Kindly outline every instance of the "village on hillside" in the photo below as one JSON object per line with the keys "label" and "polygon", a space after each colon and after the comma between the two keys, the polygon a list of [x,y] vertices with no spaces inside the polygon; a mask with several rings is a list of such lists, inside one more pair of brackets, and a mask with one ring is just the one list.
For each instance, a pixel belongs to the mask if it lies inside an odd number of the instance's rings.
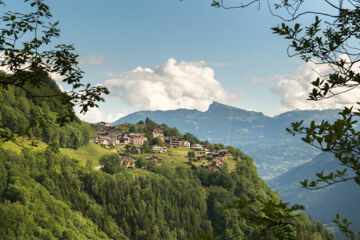
{"label": "village on hillside", "polygon": [[[227,149],[223,149],[216,151],[211,151],[200,144],[195,143],[193,144],[176,136],[165,136],[161,127],[156,127],[152,129],[151,136],[152,139],[156,139],[155,144],[151,144],[148,138],[142,133],[126,132],[116,127],[112,126],[112,124],[103,122],[98,122],[100,123],[91,124],[91,127],[96,131],[96,135],[90,137],[90,141],[107,149],[115,149],[117,153],[121,156],[122,165],[126,168],[135,168],[135,164],[137,160],[134,155],[139,154],[148,153],[152,154],[144,159],[149,162],[153,162],[158,166],[162,166],[162,158],[155,155],[161,153],[167,153],[169,148],[177,148],[181,147],[189,149],[188,153],[189,161],[201,162],[199,168],[213,170],[223,170],[225,160],[232,157],[231,152]],[[102,166],[97,166],[98,171]]]}

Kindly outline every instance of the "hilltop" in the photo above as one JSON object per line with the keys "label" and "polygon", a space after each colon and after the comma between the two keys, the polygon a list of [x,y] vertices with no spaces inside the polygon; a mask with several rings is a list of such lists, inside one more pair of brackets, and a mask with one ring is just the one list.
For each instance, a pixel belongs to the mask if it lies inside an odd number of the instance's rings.
{"label": "hilltop", "polygon": [[225,146],[222,144],[211,144],[206,141],[201,141],[196,137],[190,133],[182,134],[175,128],[171,128],[164,124],[159,125],[147,117],[146,121],[141,121],[135,124],[131,124],[127,123],[114,126],[108,123],[102,122],[91,125],[97,134],[90,137],[92,142],[106,149],[113,149],[121,156],[124,167],[129,168],[135,168],[137,161],[146,160],[157,160],[157,165],[165,164],[166,166],[173,167],[183,166],[184,167],[200,167],[204,169],[223,170],[235,170],[236,163],[241,160],[241,156],[245,156],[241,151],[231,146]]}
{"label": "hilltop", "polygon": [[148,117],[156,122],[164,123],[172,127],[176,127],[179,131],[184,133],[189,132],[195,135],[202,140],[207,140],[212,143],[216,143],[220,142],[226,145],[232,145],[240,149],[254,158],[255,162],[258,167],[259,175],[265,179],[269,179],[282,174],[292,168],[306,162],[311,161],[319,152],[301,141],[299,137],[294,137],[286,132],[286,128],[290,126],[293,121],[305,120],[305,124],[312,120],[324,120],[322,119],[334,120],[338,117],[337,110],[320,110],[292,111],[288,112],[272,117],[267,116],[259,112],[249,111],[222,104],[214,101],[205,112],[183,109],[164,111],[142,111],[130,114],[114,122],[113,125],[121,123],[136,123]]}

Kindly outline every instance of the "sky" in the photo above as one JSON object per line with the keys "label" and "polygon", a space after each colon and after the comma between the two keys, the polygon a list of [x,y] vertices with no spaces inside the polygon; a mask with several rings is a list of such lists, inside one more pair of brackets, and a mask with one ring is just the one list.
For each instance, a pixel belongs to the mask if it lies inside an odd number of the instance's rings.
{"label": "sky", "polygon": [[[197,109],[205,112],[211,102],[216,101],[249,110],[260,111],[267,115],[275,115],[288,110],[301,109],[324,109],[338,106],[334,101],[314,104],[306,101],[307,93],[310,88],[308,84],[316,75],[315,71],[326,73],[328,69],[305,63],[295,58],[289,58],[286,53],[288,42],[277,35],[272,34],[271,28],[279,24],[279,19],[269,14],[266,6],[253,6],[245,9],[227,10],[210,7],[210,0],[133,0],[129,1],[119,0],[96,1],[92,0],[67,0],[55,1],[48,1],[55,20],[60,20],[61,37],[57,41],[74,45],[79,57],[80,66],[84,72],[84,81],[94,84],[101,84],[109,88],[111,93],[101,105],[80,118],[90,122],[106,121],[111,122],[129,113],[141,110],[165,110],[181,108]],[[21,11],[24,2],[15,0],[7,5]],[[349,97],[341,102],[339,106],[349,101]],[[314,3],[314,7],[323,7]]]}

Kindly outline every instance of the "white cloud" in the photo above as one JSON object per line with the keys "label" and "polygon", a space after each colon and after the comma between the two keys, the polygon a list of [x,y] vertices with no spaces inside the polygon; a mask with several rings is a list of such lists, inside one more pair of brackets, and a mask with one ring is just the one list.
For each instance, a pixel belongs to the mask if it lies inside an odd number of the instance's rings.
{"label": "white cloud", "polygon": [[94,123],[98,122],[103,121],[103,113],[97,108],[93,108],[89,110],[88,111],[88,112],[84,114],[78,112],[80,111],[78,110],[75,112],[79,113],[77,114],[80,119],[87,122]]}
{"label": "white cloud", "polygon": [[221,83],[214,79],[214,72],[212,68],[204,67],[205,62],[183,62],[177,63],[175,59],[171,58],[163,65],[154,70],[147,68],[138,67],[130,72],[125,72],[120,74],[108,73],[113,79],[105,81],[105,86],[109,88],[112,96],[122,99],[130,106],[138,109],[149,110],[166,110],[182,108],[191,109],[196,109],[205,111],[214,100],[224,102],[237,96],[227,92],[221,85]]}
{"label": "white cloud", "polygon": [[110,122],[110,123],[115,121],[122,117],[123,117],[130,113],[131,112],[119,110],[119,111],[116,113],[105,114],[97,108],[92,108],[85,114],[80,114],[79,111],[81,110],[77,109],[76,110],[78,111],[76,111],[79,118],[84,121],[92,123],[96,123],[102,121],[106,122]]}
{"label": "white cloud", "polygon": [[[275,76],[279,79],[277,85],[273,89],[274,93],[278,94],[281,98],[281,103],[284,107],[280,111],[285,111],[297,109],[305,110],[306,109],[333,109],[342,108],[345,106],[351,106],[360,100],[360,88],[355,89],[346,93],[340,94],[331,98],[318,101],[308,101],[308,94],[312,91],[313,87],[310,83],[320,76],[325,76],[333,71],[332,70],[329,65],[319,64],[308,62],[299,67],[295,75],[281,75]],[[336,90],[339,92],[343,90],[341,87]],[[354,70],[359,69],[359,66],[355,66]],[[346,57],[342,56],[340,57],[344,58]]]}

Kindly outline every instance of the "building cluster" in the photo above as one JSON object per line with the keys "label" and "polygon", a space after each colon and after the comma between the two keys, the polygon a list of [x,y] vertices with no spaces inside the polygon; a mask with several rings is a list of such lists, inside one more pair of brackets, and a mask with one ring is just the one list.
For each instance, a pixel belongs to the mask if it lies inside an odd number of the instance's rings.
{"label": "building cluster", "polygon": [[[157,127],[152,130],[152,137],[153,139],[157,138],[161,140],[161,144],[149,146],[152,153],[166,153],[169,148],[174,148],[183,147],[191,149],[197,153],[196,158],[197,160],[202,162],[200,167],[204,169],[223,170],[224,161],[232,155],[229,150],[225,149],[214,152],[212,152],[205,148],[200,144],[189,144],[191,143],[175,136],[164,136],[163,131],[160,127]],[[125,133],[108,123],[101,122],[91,125],[97,131],[97,136],[91,137],[91,141],[104,147],[114,146],[118,150],[117,146],[126,146],[128,152],[137,154],[141,153],[140,147],[148,140],[143,133]],[[121,156],[122,165],[126,168],[135,168],[136,157],[128,156]],[[153,161],[158,166],[162,165],[162,161],[161,157],[152,155],[152,156],[144,158],[148,161]]]}
{"label": "building cluster", "polygon": [[[104,147],[112,146],[116,148],[117,146],[121,146],[130,145],[129,151],[132,153],[140,153],[140,147],[148,140],[143,133],[123,133],[120,129],[113,127],[110,123],[100,122],[92,125],[92,127],[97,131],[97,135],[90,138],[91,141],[95,143]],[[166,153],[168,148],[186,147],[190,149],[190,142],[182,140],[175,136],[167,136],[165,137],[161,128],[158,127],[153,129],[152,134],[152,138],[159,138],[163,144],[163,146],[155,145],[151,146],[151,153]],[[199,147],[197,145],[197,150]]]}
{"label": "building cluster", "polygon": [[[198,160],[202,162],[200,166],[200,168],[204,169],[221,170],[223,169],[224,163],[225,160],[232,157],[232,156],[229,150],[227,149],[220,150],[215,152],[211,152],[207,149],[202,149],[204,150],[199,151],[199,155],[196,156]],[[208,162],[211,161],[210,163]]]}
{"label": "building cluster", "polygon": [[112,146],[117,147],[115,146],[122,145],[130,145],[135,147],[139,147],[142,146],[147,139],[144,135],[145,134],[135,133],[123,133],[121,130],[114,127],[109,123],[101,122],[95,124],[91,124],[91,125],[96,131],[97,132],[97,136],[90,137],[90,140],[95,143],[105,147]]}

